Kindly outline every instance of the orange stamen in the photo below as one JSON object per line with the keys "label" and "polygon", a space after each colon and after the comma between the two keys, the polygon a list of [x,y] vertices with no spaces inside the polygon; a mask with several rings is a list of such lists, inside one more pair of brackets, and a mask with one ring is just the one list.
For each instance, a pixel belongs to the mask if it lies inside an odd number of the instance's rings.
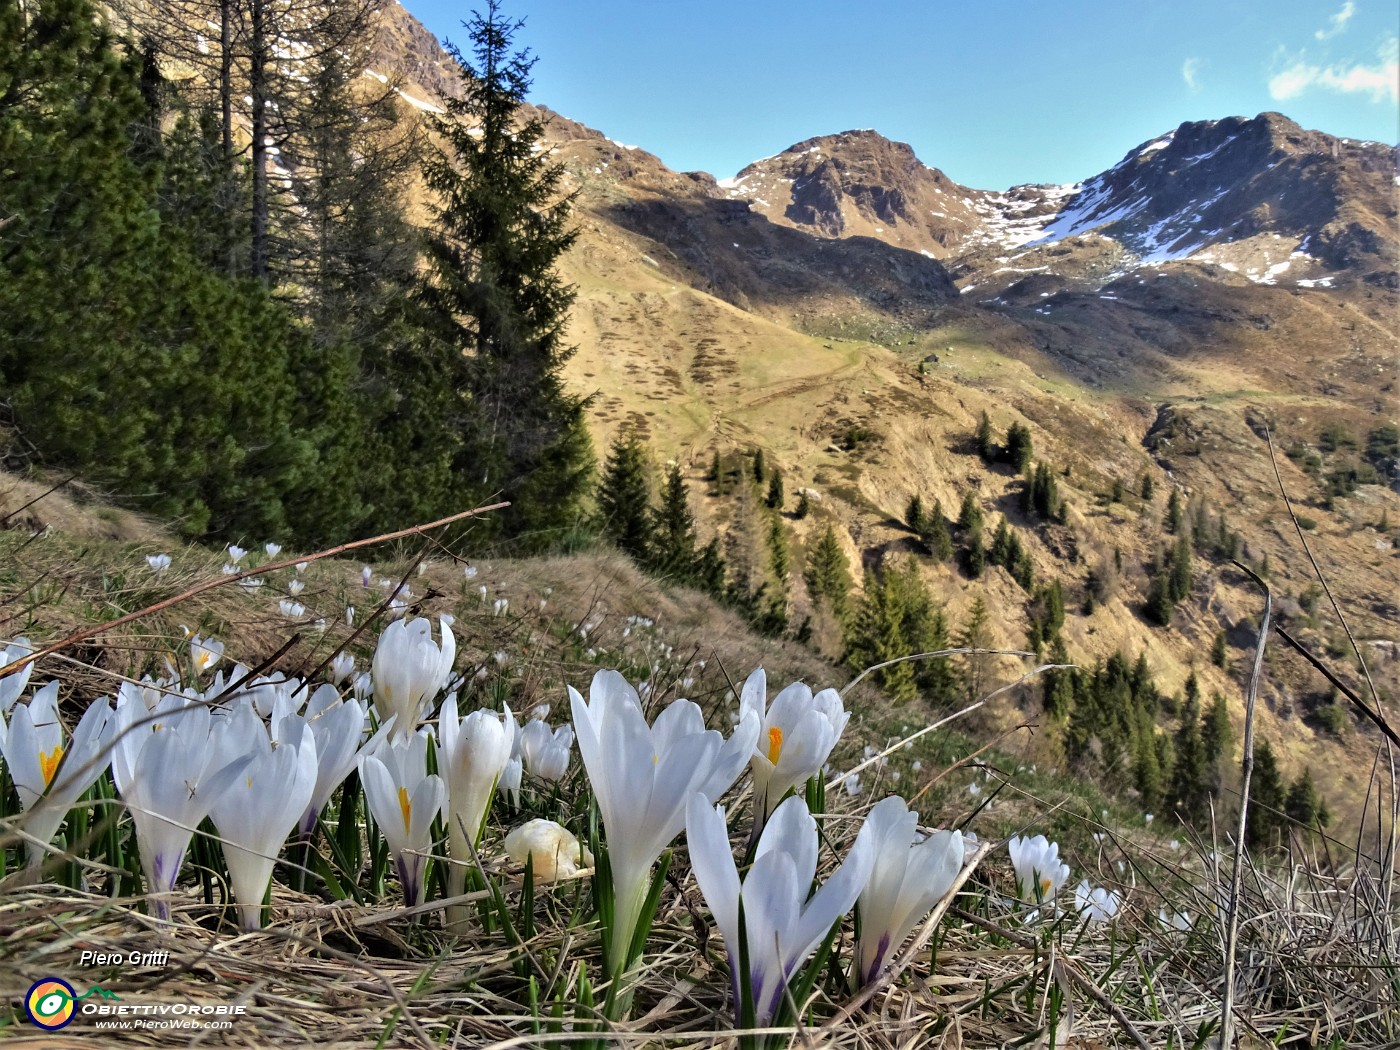
{"label": "orange stamen", "polygon": [[767,756],[770,763],[776,765],[779,760],[781,752],[783,739],[783,730],[779,726],[774,726],[768,730],[769,743]]}
{"label": "orange stamen", "polygon": [[41,773],[45,787],[51,782],[62,759],[65,750],[60,744],[47,754],[40,752],[39,758]]}

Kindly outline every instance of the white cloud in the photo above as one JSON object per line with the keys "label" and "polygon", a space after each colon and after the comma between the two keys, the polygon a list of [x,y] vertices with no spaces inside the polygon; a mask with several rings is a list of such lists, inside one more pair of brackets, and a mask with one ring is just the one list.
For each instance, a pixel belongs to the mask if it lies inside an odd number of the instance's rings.
{"label": "white cloud", "polygon": [[1320,41],[1326,40],[1339,34],[1345,30],[1348,23],[1355,12],[1355,4],[1349,0],[1329,19],[1329,26],[1325,29],[1321,29],[1315,32],[1315,38]]}
{"label": "white cloud", "polygon": [[1200,58],[1190,57],[1183,62],[1181,69],[1181,75],[1188,88],[1193,92],[1201,90],[1197,78],[1200,67]]}
{"label": "white cloud", "polygon": [[1269,93],[1276,100],[1282,101],[1294,98],[1315,87],[1343,93],[1370,94],[1372,102],[1390,101],[1394,104],[1400,96],[1400,42],[1392,36],[1379,49],[1377,62],[1369,66],[1361,63],[1324,66],[1308,63],[1301,54],[1269,81]]}

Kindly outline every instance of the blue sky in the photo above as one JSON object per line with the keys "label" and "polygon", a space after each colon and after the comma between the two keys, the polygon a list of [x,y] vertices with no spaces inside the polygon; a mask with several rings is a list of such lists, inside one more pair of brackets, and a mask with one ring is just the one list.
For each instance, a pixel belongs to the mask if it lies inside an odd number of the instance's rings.
{"label": "blue sky", "polygon": [[[1185,121],[1280,110],[1304,126],[1350,138],[1397,141],[1397,16],[1393,0],[888,0],[707,0],[504,0],[506,14],[527,19],[517,40],[537,56],[531,100],[654,153],[675,170],[704,170],[723,178],[806,137],[866,126],[913,145],[920,159],[970,187],[1002,188],[1023,182],[1073,182],[1108,168],[1133,147]],[[479,4],[469,0],[405,0],[405,6],[440,37],[468,43],[460,22]]]}

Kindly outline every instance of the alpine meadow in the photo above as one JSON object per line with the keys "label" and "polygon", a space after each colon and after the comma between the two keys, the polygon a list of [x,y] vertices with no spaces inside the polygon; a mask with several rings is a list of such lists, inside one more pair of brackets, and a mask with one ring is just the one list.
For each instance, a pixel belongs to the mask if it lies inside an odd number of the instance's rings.
{"label": "alpine meadow", "polygon": [[[0,0],[0,1034],[30,1045],[913,1050],[968,1047],[1375,1048],[1400,1045],[1400,417],[1400,153],[1395,145],[1308,129],[1279,112],[1182,120],[1075,182],[972,189],[878,131],[829,128],[724,177],[683,170],[545,106],[532,30],[559,13],[482,0],[444,43],[394,0]],[[1344,3],[1268,83],[1285,103],[1326,91],[1357,105],[1395,106],[1393,27],[1381,45],[1382,77],[1325,56],[1367,13]],[[638,16],[617,38],[670,56],[678,83],[693,47],[669,29],[683,5],[641,12],[607,0],[594,21]],[[639,49],[636,69],[600,59],[593,84],[640,110],[666,93]],[[1193,95],[1220,67],[1189,57],[1180,74]]]}

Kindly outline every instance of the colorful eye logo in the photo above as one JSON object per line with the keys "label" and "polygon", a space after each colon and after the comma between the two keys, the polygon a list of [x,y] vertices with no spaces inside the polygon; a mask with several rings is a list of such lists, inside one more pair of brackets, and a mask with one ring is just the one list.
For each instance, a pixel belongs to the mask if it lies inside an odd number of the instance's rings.
{"label": "colorful eye logo", "polygon": [[46,978],[32,984],[25,1001],[30,1020],[36,1025],[47,1030],[56,1030],[67,1026],[74,1018],[76,993],[71,985],[59,978]]}

